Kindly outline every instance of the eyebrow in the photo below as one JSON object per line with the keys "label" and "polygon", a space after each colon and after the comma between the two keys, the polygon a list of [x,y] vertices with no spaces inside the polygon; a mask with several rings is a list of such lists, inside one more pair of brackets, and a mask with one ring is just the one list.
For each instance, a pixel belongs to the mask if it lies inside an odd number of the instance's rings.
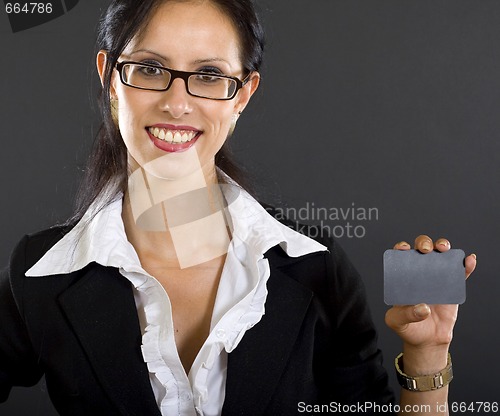
{"label": "eyebrow", "polygon": [[[214,58],[208,58],[195,60],[192,64],[204,64],[208,63],[221,62],[225,63],[231,67],[230,63],[226,60],[222,58],[216,57],[212,57]],[[149,53],[154,55],[162,59],[167,62],[170,60],[166,57],[151,50],[147,49],[140,49],[135,51],[131,52],[130,56],[131,56],[138,53]]]}
{"label": "eyebrow", "polygon": [[230,66],[229,62],[222,58],[216,57],[212,58],[209,58],[197,60],[194,61],[195,64],[200,64],[218,62],[223,62],[229,65]]}
{"label": "eyebrow", "polygon": [[153,51],[146,49],[138,49],[140,50],[136,50],[130,53],[130,57],[131,56],[138,53],[142,53],[144,52],[152,54],[157,56],[162,59],[166,61],[168,61],[168,59],[160,54],[157,53]]}

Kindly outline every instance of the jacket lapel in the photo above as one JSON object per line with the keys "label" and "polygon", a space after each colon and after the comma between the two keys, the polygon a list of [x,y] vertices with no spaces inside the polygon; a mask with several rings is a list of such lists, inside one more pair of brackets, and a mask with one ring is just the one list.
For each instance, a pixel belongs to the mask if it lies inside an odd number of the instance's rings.
{"label": "jacket lapel", "polygon": [[271,274],[267,284],[268,294],[265,305],[266,311],[260,322],[247,332],[238,346],[228,357],[227,381],[226,386],[226,398],[221,415],[260,415],[265,411],[286,365],[312,298],[313,293],[270,262]]}
{"label": "jacket lapel", "polygon": [[83,277],[60,296],[59,302],[83,348],[92,367],[102,386],[123,415],[159,416],[160,414],[150,383],[147,367],[143,360],[140,348],[141,342],[141,333],[131,284],[116,269],[93,265]]}

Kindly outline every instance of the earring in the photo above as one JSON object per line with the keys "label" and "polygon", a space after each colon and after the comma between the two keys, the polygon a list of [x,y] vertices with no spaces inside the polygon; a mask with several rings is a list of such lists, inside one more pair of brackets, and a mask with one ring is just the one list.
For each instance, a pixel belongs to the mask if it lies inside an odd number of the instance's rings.
{"label": "earring", "polygon": [[111,97],[110,100],[110,108],[112,119],[115,125],[118,126],[118,99],[113,97]]}

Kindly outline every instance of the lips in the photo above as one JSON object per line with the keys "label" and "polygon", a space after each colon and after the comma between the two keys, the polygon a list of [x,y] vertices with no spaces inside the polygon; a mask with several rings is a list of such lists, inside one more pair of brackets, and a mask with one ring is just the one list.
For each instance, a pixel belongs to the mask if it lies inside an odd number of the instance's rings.
{"label": "lips", "polygon": [[182,126],[158,125],[151,126],[146,129],[151,140],[153,141],[154,145],[162,150],[169,152],[176,152],[186,150],[194,145],[194,144],[202,132],[194,128]]}

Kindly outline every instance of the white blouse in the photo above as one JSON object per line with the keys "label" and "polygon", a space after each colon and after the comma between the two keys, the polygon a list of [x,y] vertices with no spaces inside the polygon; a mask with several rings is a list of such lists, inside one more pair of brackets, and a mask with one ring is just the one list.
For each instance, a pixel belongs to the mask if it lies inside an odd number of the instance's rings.
{"label": "white blouse", "polygon": [[120,273],[132,283],[142,334],[142,354],[149,371],[152,388],[162,415],[194,416],[198,415],[211,416],[220,415],[224,401],[227,364],[227,355],[236,348],[247,330],[257,324],[264,314],[267,294],[266,284],[270,274],[268,260],[262,255],[278,243],[290,257],[296,257],[318,251],[327,250],[324,246],[278,222],[263,207],[241,188],[223,186],[223,192],[237,192],[237,196],[231,195],[227,211],[232,222],[232,240],[229,246],[216,297],[209,335],[198,353],[188,374],[184,370],[176,348],[171,305],[168,295],[161,284],[143,269],[135,249],[127,240],[121,215],[122,209],[122,200],[121,196],[92,217],[93,207],[89,209],[80,222],[56,244],[27,272],[27,276],[42,276],[64,274],[79,270],[92,262],[119,269]]}

